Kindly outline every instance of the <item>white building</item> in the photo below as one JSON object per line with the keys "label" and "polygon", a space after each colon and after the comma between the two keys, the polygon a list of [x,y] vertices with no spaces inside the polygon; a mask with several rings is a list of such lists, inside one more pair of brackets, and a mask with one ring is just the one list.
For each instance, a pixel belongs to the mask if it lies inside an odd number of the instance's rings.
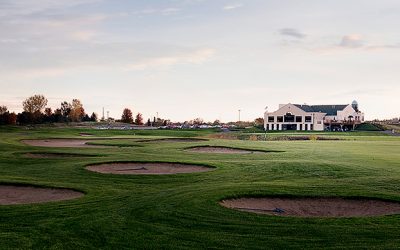
{"label": "white building", "polygon": [[265,130],[295,130],[312,131],[335,130],[340,130],[340,131],[353,129],[358,124],[364,122],[364,113],[358,110],[358,102],[354,101],[352,104],[342,105],[313,105],[287,104],[280,104],[279,109],[274,112],[268,112],[268,109],[264,114],[264,126]]}

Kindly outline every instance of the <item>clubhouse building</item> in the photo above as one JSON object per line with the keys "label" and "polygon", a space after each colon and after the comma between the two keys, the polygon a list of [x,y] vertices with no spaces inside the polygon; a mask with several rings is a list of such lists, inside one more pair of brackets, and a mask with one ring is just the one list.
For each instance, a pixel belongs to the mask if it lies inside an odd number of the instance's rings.
{"label": "clubhouse building", "polygon": [[268,112],[268,109],[264,114],[264,126],[265,130],[286,130],[309,131],[322,131],[326,130],[333,131],[346,131],[354,129],[356,125],[361,124],[364,120],[364,114],[359,110],[357,101],[353,101],[353,104],[341,105],[319,105],[283,104],[279,104],[279,109],[274,112]]}

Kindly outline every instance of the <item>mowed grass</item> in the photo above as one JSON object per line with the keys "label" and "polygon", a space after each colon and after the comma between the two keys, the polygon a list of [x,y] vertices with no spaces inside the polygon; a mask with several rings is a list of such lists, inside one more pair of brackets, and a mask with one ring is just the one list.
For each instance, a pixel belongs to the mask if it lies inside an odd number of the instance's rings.
{"label": "mowed grass", "polygon": [[[218,249],[325,248],[391,249],[400,247],[400,215],[365,218],[317,219],[279,217],[254,214],[232,210],[222,207],[217,203],[223,198],[241,196],[284,195],[319,196],[356,196],[382,198],[400,201],[400,138],[368,133],[345,135],[346,140],[332,141],[269,141],[211,140],[196,142],[138,142],[134,139],[166,137],[208,137],[214,131],[110,131],[48,128],[32,129],[0,127],[0,182],[35,184],[45,186],[74,188],[85,192],[86,196],[74,200],[30,205],[0,206],[0,249],[18,248],[49,249],[152,249],[156,248],[173,249],[214,248]],[[114,175],[89,172],[84,168],[88,164],[112,161],[162,161],[206,164],[217,167],[213,171],[202,173],[156,176]],[[73,138],[92,139],[79,137],[79,132],[88,132],[105,139],[93,142],[117,146],[109,148],[49,148],[28,146],[20,143],[20,139],[45,138]],[[265,150],[277,150],[282,152],[238,155],[197,153],[189,152],[184,149],[199,145],[210,145]],[[30,159],[23,155],[28,152],[53,152],[99,155],[95,157],[48,159]],[[322,135],[340,137],[340,133]],[[113,141],[105,137],[114,137]],[[349,141],[349,136],[356,138]]]}

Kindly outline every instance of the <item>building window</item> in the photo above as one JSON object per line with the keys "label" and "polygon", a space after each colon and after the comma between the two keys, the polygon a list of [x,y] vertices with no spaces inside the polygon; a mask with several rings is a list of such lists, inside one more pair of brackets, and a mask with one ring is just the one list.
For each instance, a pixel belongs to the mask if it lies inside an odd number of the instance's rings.
{"label": "building window", "polygon": [[277,116],[277,122],[283,122],[283,116]]}
{"label": "building window", "polygon": [[312,121],[312,117],[310,116],[305,116],[305,122],[311,123],[310,122]]}
{"label": "building window", "polygon": [[302,130],[303,129],[302,124],[300,124],[299,129],[300,130]]}
{"label": "building window", "polygon": [[313,124],[310,124],[310,130],[314,130]]}
{"label": "building window", "polygon": [[302,116],[296,116],[296,122],[302,122]]}
{"label": "building window", "polygon": [[275,130],[274,125],[273,123],[272,126],[271,130]]}
{"label": "building window", "polygon": [[274,122],[275,121],[275,117],[273,116],[268,116],[268,122]]}
{"label": "building window", "polygon": [[287,113],[284,117],[284,121],[287,122],[294,122],[295,120],[295,116],[290,113]]}

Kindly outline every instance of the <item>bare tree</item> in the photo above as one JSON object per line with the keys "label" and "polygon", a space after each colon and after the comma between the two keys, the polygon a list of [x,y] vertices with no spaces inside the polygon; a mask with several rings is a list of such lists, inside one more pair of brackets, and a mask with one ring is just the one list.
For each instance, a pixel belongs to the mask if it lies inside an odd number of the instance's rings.
{"label": "bare tree", "polygon": [[25,112],[32,113],[32,114],[37,113],[42,113],[44,109],[48,102],[48,100],[42,95],[35,95],[26,99],[23,103],[23,108]]}
{"label": "bare tree", "polygon": [[64,118],[64,119],[68,120],[66,119],[68,118],[70,114],[72,109],[72,105],[69,103],[65,101],[61,103],[61,109],[60,107],[61,114]]}
{"label": "bare tree", "polygon": [[196,118],[191,122],[195,125],[200,125],[204,123],[204,120],[201,118]]}
{"label": "bare tree", "polygon": [[8,111],[8,108],[5,106],[0,106],[0,115],[2,115]]}

